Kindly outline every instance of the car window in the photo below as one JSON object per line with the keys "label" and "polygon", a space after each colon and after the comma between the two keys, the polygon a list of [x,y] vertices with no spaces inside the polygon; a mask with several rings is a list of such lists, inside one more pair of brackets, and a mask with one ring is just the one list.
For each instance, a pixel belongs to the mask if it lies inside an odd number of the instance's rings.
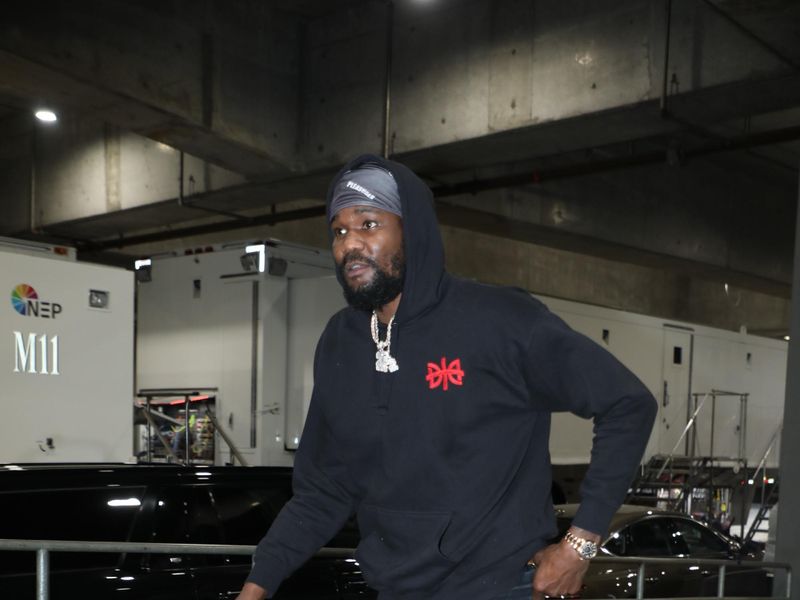
{"label": "car window", "polygon": [[[23,539],[42,539],[88,541],[128,541],[135,519],[141,509],[144,487],[103,487],[62,490],[0,492],[0,538]],[[116,565],[120,554],[108,553],[76,553],[54,552],[51,556],[51,568],[55,570],[69,568],[90,568]],[[5,552],[0,563],[2,572],[35,572],[35,553]]]}
{"label": "car window", "polygon": [[686,519],[671,519],[675,532],[676,537],[680,537],[688,550],[688,555],[694,557],[717,558],[727,558],[729,552],[729,548],[727,543],[701,524],[695,523]]}
{"label": "car window", "polygon": [[647,557],[670,556],[674,553],[669,542],[672,532],[666,522],[659,518],[647,518],[636,522],[624,528],[616,539],[612,538],[616,551],[606,545],[609,550],[615,554],[623,556],[640,556]]}
{"label": "car window", "polygon": [[625,534],[618,532],[612,535],[603,547],[609,552],[614,555],[621,556],[626,556],[626,551]]}

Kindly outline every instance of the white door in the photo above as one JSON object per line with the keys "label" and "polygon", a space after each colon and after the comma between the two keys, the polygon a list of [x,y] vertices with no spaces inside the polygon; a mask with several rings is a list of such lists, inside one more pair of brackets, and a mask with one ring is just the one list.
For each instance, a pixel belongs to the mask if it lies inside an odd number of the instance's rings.
{"label": "white door", "polygon": [[297,448],[309,405],[313,386],[313,360],[316,346],[322,332],[331,316],[346,305],[344,300],[340,285],[334,276],[289,280],[288,299],[287,381],[286,418],[285,426],[286,436],[286,447],[292,449]]}
{"label": "white door", "polygon": [[688,436],[681,437],[686,426],[690,403],[692,362],[692,331],[664,325],[663,334],[663,357],[662,386],[659,399],[659,453],[682,455],[686,454],[686,440]]}

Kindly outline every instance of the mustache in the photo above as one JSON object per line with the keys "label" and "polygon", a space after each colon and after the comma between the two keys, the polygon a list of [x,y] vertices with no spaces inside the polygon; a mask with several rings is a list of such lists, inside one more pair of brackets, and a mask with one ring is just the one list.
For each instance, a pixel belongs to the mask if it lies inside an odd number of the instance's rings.
{"label": "mustache", "polygon": [[345,268],[349,263],[356,262],[365,263],[378,271],[379,266],[375,260],[365,256],[358,252],[351,250],[344,255],[339,265],[340,268]]}

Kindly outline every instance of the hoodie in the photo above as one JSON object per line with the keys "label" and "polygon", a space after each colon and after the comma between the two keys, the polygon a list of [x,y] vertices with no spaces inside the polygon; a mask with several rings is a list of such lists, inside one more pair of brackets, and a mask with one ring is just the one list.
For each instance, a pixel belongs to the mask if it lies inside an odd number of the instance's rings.
{"label": "hoodie", "polygon": [[363,155],[346,165],[339,175],[365,162],[377,163],[393,173],[400,193],[406,270],[402,296],[393,324],[391,352],[400,367],[395,373],[376,372],[369,313],[347,307],[332,317],[318,343],[314,364],[315,385],[294,468],[294,494],[258,546],[249,579],[274,594],[280,582],[336,534],[352,514],[357,514],[361,540],[355,554],[367,583],[379,591],[380,600],[489,599],[515,586],[527,560],[556,534],[548,445],[551,413],[564,410],[595,421],[591,463],[581,486],[581,505],[573,524],[602,535],[625,495],[648,440],[657,403],[643,384],[608,352],[569,327],[523,290],[490,286],[455,278],[445,271],[443,249],[430,188],[407,167],[372,155]]}

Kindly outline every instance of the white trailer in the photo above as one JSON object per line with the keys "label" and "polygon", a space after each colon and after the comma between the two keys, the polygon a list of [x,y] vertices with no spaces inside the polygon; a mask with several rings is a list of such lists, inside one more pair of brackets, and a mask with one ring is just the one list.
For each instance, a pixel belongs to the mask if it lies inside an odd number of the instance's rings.
{"label": "white trailer", "polygon": [[4,297],[0,311],[0,334],[4,341],[0,346],[0,396],[3,404],[3,417],[0,426],[0,463],[95,461],[126,461],[132,458],[132,435],[131,404],[133,384],[133,273],[122,269],[77,262],[74,249],[9,239],[0,237],[0,292]]}
{"label": "white trailer", "polygon": [[[748,334],[744,331],[735,332],[551,298],[539,298],[571,326],[610,351],[642,380],[658,400],[659,410],[655,426],[648,445],[645,458],[658,454],[712,456],[722,459],[744,459],[751,468],[758,465],[768,444],[782,423],[786,376],[787,342]],[[566,414],[554,416],[551,452],[555,464],[587,464],[590,456],[591,422]],[[697,430],[693,449],[681,436],[695,407],[695,398],[700,409],[694,421]],[[776,468],[779,454],[777,445],[767,458],[766,466]]]}
{"label": "white trailer", "polygon": [[[290,465],[299,438],[312,389],[312,363],[316,342],[328,318],[345,303],[334,275],[330,253],[271,242],[265,248],[263,271],[244,268],[240,259],[248,252],[245,244],[152,260],[151,281],[138,284],[138,388],[215,388],[219,389],[217,414],[251,464]],[[745,414],[739,395],[707,398],[697,416],[696,455],[746,459],[749,466],[757,465],[765,446],[782,419],[787,346],[786,342],[551,298],[541,297],[551,310],[611,352],[640,377],[659,401],[659,415],[645,455],[684,453],[687,444],[680,440],[696,392],[698,403],[713,389],[748,394]],[[589,463],[592,423],[569,414],[556,414],[552,422],[551,453],[554,464],[581,465]],[[778,451],[773,452],[767,466],[776,466]],[[714,448],[710,447],[713,402]],[[218,461],[228,462],[230,455],[217,456]],[[287,270],[273,268],[285,260]]]}
{"label": "white trailer", "polygon": [[[313,357],[317,339],[331,315],[345,304],[335,277],[330,253],[271,241],[255,244],[238,244],[190,249],[178,255],[155,257],[137,272],[137,389],[214,389],[215,411],[218,421],[249,465],[292,465],[313,386]],[[233,462],[229,447],[218,439],[215,449],[216,464]]]}

